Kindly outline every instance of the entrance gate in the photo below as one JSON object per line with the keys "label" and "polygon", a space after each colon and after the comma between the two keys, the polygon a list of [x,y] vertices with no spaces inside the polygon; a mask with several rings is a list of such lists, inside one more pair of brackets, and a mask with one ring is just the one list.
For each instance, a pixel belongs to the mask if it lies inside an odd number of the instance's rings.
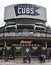
{"label": "entrance gate", "polygon": [[[30,53],[32,57],[38,57],[40,53],[40,54],[45,52],[46,53],[45,51],[47,50],[43,48],[40,48],[40,47],[43,47],[41,46],[42,44],[41,44],[41,41],[34,41],[32,42],[32,40],[15,40],[13,43],[11,40],[10,42],[6,42],[6,50],[5,49],[4,46],[2,48],[0,48],[1,51],[3,52],[0,52],[0,58],[1,56],[4,55],[3,51],[6,52],[5,56],[7,56],[9,60],[10,58],[15,59],[15,58],[20,58],[20,57],[23,57],[25,53],[27,48],[28,48],[30,49]],[[3,51],[2,51],[2,48],[4,48]],[[18,42],[16,43],[16,42]],[[39,43],[40,43],[40,44]],[[44,44],[43,44],[44,45]],[[45,47],[45,46],[44,46]]]}
{"label": "entrance gate", "polygon": [[[43,48],[38,47],[36,47],[29,45],[25,46],[24,45],[17,47],[12,46],[14,47],[6,47],[5,53],[5,57],[7,57],[9,59],[22,58],[25,54],[27,48],[28,48],[32,57],[38,57],[40,55],[38,54],[45,53],[46,55],[46,48],[42,47]],[[0,52],[0,59],[1,59],[3,55],[3,51],[0,49],[2,52]]]}

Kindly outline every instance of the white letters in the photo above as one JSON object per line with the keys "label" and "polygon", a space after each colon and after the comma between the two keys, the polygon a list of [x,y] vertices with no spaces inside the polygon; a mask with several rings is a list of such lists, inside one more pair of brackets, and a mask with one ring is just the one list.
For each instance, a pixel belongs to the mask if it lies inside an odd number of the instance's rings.
{"label": "white letters", "polygon": [[18,14],[21,14],[21,10],[20,12],[21,8],[19,6],[18,10]]}
{"label": "white letters", "polygon": [[22,8],[22,14],[25,14],[25,8]]}
{"label": "white letters", "polygon": [[29,14],[30,13],[30,9],[28,8],[26,8],[26,14]]}
{"label": "white letters", "polygon": [[30,10],[31,15],[32,14],[34,14],[34,9],[32,7]]}
{"label": "white letters", "polygon": [[28,8],[24,7],[19,7],[18,10],[18,14],[34,14],[34,8],[32,8],[26,7]]}

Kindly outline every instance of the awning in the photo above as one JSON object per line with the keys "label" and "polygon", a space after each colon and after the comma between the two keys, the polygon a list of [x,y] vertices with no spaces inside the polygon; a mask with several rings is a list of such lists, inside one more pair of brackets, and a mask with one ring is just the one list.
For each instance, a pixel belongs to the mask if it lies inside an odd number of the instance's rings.
{"label": "awning", "polygon": [[21,42],[19,43],[24,44],[24,43],[31,44],[32,42],[32,40],[21,40]]}

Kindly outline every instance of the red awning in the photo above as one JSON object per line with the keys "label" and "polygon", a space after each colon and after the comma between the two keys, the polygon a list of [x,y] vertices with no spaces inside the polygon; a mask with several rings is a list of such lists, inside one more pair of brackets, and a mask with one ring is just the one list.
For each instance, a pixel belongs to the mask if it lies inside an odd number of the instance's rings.
{"label": "red awning", "polygon": [[21,40],[21,42],[19,43],[24,44],[24,43],[31,44],[32,42],[32,40]]}

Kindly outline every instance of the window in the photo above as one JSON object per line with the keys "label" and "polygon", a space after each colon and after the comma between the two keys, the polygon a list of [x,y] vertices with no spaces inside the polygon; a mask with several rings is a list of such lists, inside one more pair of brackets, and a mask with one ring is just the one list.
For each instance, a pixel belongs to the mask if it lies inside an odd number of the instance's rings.
{"label": "window", "polygon": [[42,28],[36,27],[35,30],[40,30],[41,31],[45,29],[43,28]]}
{"label": "window", "polygon": [[34,26],[30,25],[18,25],[17,27],[18,31],[24,32],[23,31],[29,32],[30,30],[30,32],[34,30]]}
{"label": "window", "polygon": [[8,27],[7,26],[6,31],[11,32],[13,32],[17,29],[14,27]]}

